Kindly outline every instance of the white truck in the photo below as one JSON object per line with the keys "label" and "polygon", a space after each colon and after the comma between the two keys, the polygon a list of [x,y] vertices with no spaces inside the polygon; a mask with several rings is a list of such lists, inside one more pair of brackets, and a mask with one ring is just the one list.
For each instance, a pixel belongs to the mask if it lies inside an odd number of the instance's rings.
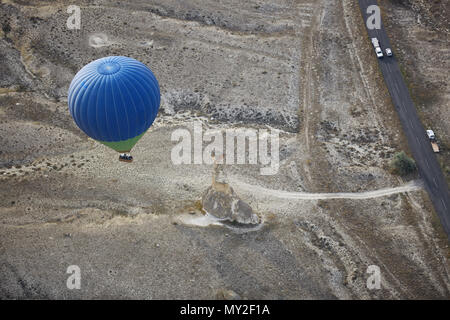
{"label": "white truck", "polygon": [[436,153],[439,153],[439,145],[438,147],[437,141],[435,135],[433,131],[429,129],[430,130],[426,130],[427,135],[431,143],[433,151]]}
{"label": "white truck", "polygon": [[373,38],[371,39],[373,46],[374,46],[377,57],[378,58],[382,58],[384,56],[378,40],[377,38]]}

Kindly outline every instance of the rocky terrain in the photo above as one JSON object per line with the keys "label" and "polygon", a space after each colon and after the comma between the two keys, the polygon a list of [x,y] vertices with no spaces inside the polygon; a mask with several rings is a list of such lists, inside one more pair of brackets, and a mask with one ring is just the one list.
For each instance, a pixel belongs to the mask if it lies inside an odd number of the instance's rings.
{"label": "rocky terrain", "polygon": [[[0,222],[0,298],[90,299],[94,298],[185,299],[241,298],[248,299],[347,299],[450,298],[448,239],[417,176],[401,178],[390,173],[387,165],[395,152],[408,148],[369,43],[357,3],[350,0],[263,0],[121,1],[76,1],[81,9],[81,30],[67,29],[67,8],[73,1],[2,0],[0,6]],[[117,161],[117,153],[86,137],[74,124],[67,109],[67,92],[71,79],[80,68],[94,59],[110,55],[126,55],[144,62],[153,70],[161,86],[162,105],[154,124],[132,151],[135,161],[128,165]],[[218,168],[210,165],[175,165],[171,160],[171,134],[178,128],[192,129],[194,120],[209,129],[247,128],[280,130],[280,167],[276,175],[260,175],[260,165],[223,165],[219,182],[212,179]],[[449,131],[444,89],[427,93],[439,102],[432,105],[442,115],[433,125],[443,142]],[[384,5],[385,20],[399,13],[413,16],[424,8],[391,3]],[[69,290],[66,285],[69,265],[79,265],[81,272],[81,289]],[[367,288],[368,266],[378,265],[382,275],[380,290]],[[448,47],[448,40],[436,36],[435,42],[426,43],[427,50]],[[445,88],[444,73],[435,71],[429,81]],[[409,59],[431,73],[423,58],[408,55]],[[420,30],[432,28],[406,20]],[[433,50],[433,59],[443,59]],[[416,40],[402,42],[406,46]]]}

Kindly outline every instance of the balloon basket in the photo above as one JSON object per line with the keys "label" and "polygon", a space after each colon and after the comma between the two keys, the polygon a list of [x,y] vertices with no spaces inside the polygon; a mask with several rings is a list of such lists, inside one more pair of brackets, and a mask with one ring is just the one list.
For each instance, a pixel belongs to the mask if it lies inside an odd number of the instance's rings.
{"label": "balloon basket", "polygon": [[133,162],[133,158],[131,157],[125,157],[119,156],[119,161],[129,163]]}

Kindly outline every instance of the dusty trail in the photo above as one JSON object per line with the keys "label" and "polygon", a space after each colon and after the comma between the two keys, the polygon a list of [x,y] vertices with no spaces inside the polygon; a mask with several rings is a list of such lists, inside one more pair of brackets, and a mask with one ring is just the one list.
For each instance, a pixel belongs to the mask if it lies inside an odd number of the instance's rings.
{"label": "dusty trail", "polygon": [[417,179],[401,186],[357,193],[317,193],[295,192],[284,191],[282,190],[270,189],[259,186],[249,184],[239,181],[237,181],[232,184],[235,189],[250,192],[256,196],[271,197],[287,199],[302,200],[338,199],[368,199],[382,197],[400,193],[415,191],[422,189],[421,185]]}

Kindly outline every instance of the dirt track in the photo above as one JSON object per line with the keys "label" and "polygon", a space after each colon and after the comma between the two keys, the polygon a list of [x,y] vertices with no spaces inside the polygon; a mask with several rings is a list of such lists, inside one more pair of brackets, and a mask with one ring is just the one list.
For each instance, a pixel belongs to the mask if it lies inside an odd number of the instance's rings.
{"label": "dirt track", "polygon": [[402,186],[390,188],[386,188],[377,190],[357,193],[317,193],[295,192],[290,192],[279,190],[269,189],[259,186],[252,185],[241,182],[232,183],[237,190],[241,189],[246,191],[255,193],[259,196],[264,197],[274,197],[287,199],[308,200],[341,199],[369,199],[381,197],[419,190],[422,188],[416,182],[412,181]]}

